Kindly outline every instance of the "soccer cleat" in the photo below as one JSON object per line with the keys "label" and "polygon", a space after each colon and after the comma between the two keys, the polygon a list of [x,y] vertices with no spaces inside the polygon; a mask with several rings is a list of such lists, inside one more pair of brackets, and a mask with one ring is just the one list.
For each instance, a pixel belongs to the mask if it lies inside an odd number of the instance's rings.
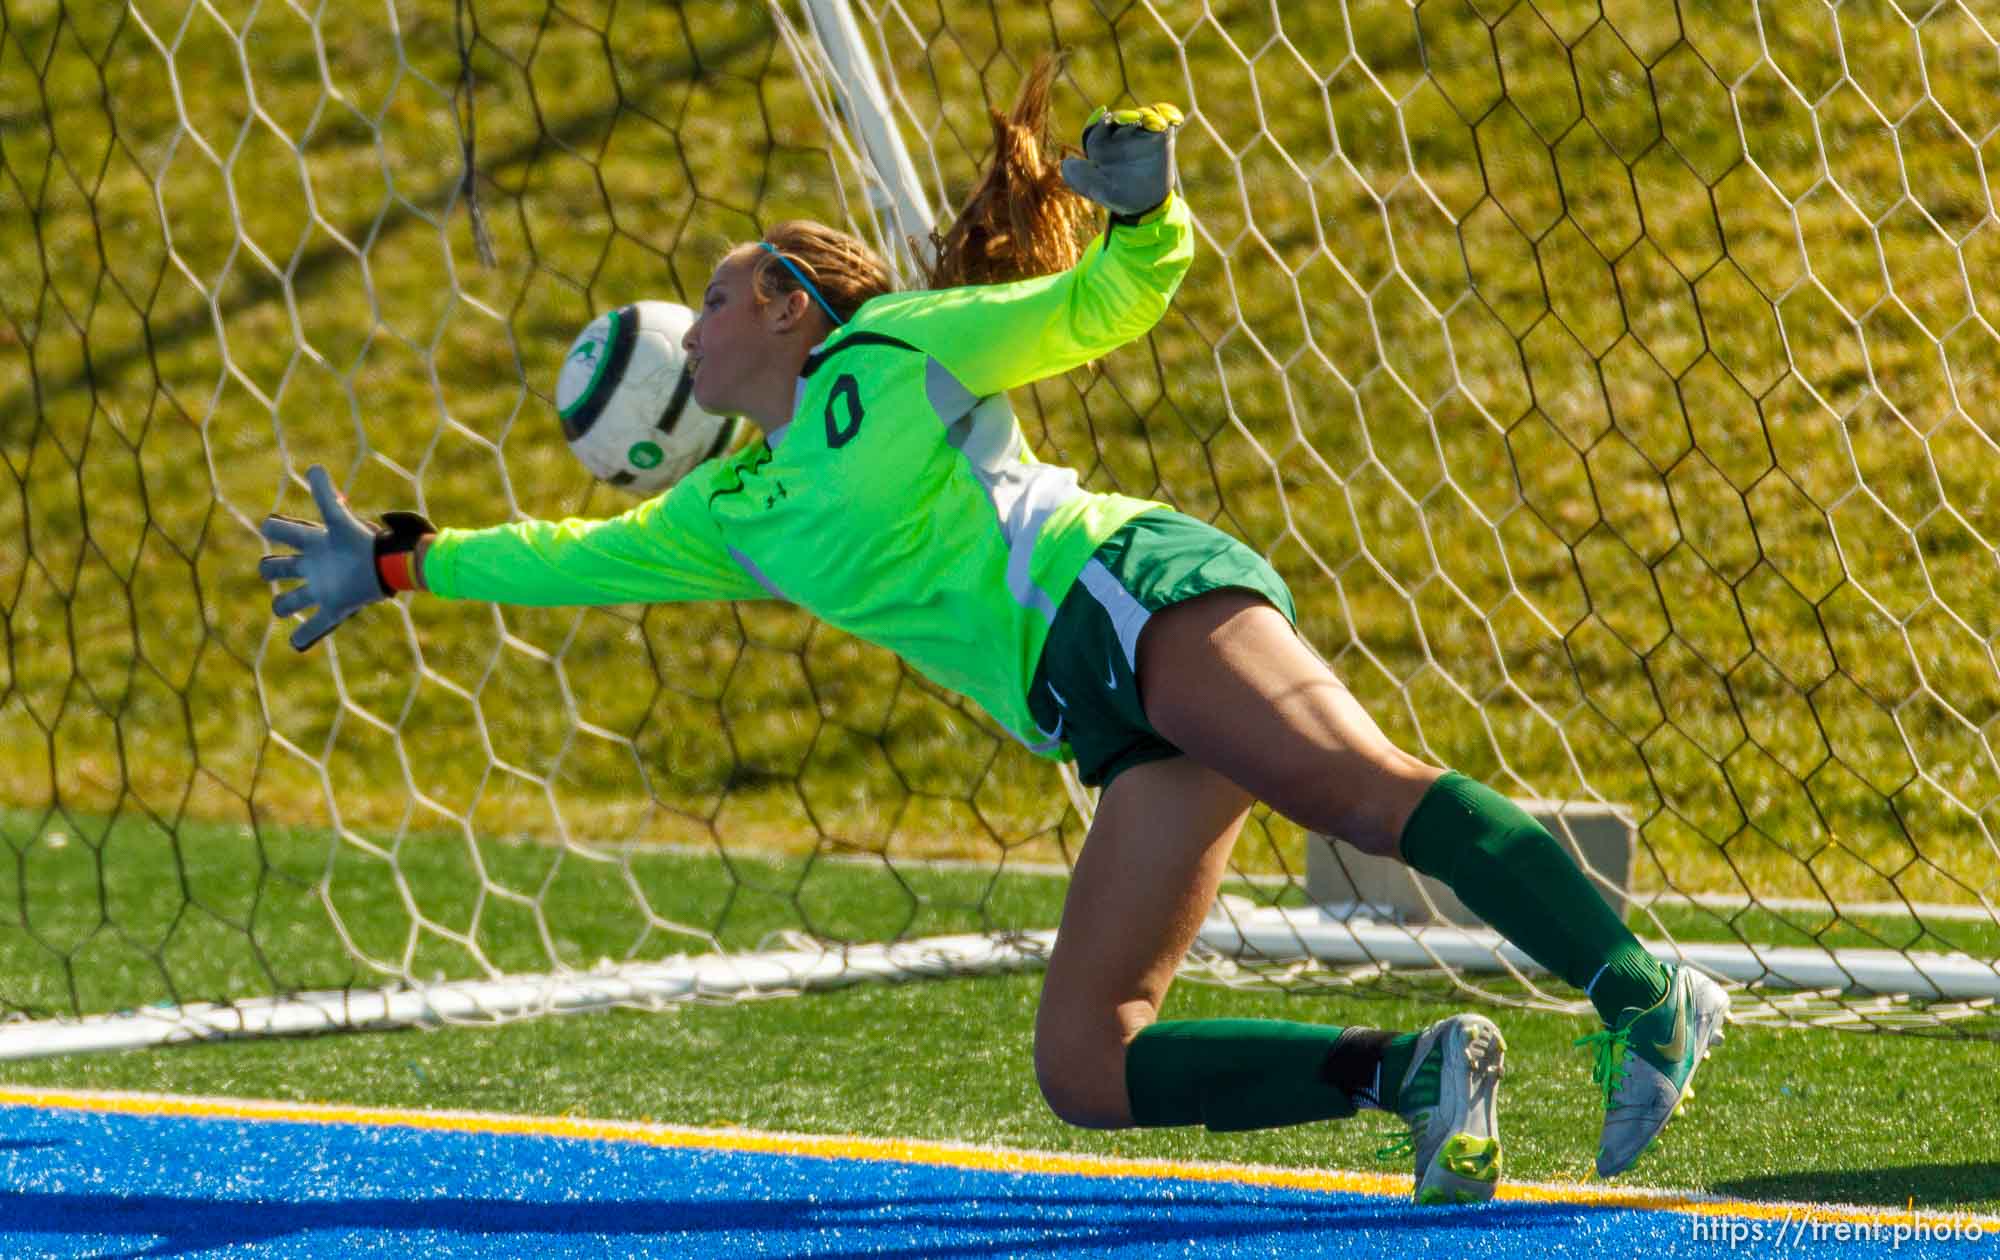
{"label": "soccer cleat", "polygon": [[1729,1008],[1729,998],[1714,981],[1683,965],[1673,965],[1667,994],[1658,1004],[1644,1011],[1627,1007],[1620,1025],[1579,1039],[1573,1044],[1593,1046],[1596,1056],[1591,1079],[1601,1087],[1605,1116],[1596,1165],[1598,1176],[1609,1178],[1631,1167],[1673,1116],[1680,1113],[1693,1098],[1692,1079],[1699,1064],[1724,1037],[1722,1030]]}
{"label": "soccer cleat", "polygon": [[1497,1087],[1503,1071],[1505,1044],[1498,1028],[1488,1018],[1462,1013],[1429,1026],[1419,1036],[1410,1067],[1400,1086],[1397,1112],[1409,1126],[1409,1132],[1376,1153],[1379,1160],[1414,1152],[1415,1161],[1414,1199],[1421,1204],[1475,1203],[1493,1198],[1501,1169],[1501,1148],[1497,1130]]}

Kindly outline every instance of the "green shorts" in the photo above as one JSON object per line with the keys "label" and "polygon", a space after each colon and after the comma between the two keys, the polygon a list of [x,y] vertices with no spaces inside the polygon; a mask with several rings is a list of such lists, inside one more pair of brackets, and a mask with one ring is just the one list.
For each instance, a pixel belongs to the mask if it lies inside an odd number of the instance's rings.
{"label": "green shorts", "polygon": [[1250,547],[1212,526],[1172,510],[1155,509],[1132,519],[1098,547],[1059,606],[1027,697],[1032,715],[1045,732],[1060,729],[1074,755],[1082,784],[1103,785],[1128,767],[1181,754],[1146,721],[1134,666],[1140,635],[1153,612],[1216,589],[1241,588],[1265,597],[1295,625],[1296,613],[1291,594],[1273,567]]}

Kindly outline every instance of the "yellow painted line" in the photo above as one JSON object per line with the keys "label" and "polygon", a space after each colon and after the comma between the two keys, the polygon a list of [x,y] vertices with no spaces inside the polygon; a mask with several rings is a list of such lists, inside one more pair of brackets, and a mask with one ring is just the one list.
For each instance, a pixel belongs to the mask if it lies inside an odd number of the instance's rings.
{"label": "yellow painted line", "polygon": [[[1064,1154],[925,1140],[796,1134],[563,1116],[533,1116],[464,1111],[442,1111],[117,1092],[0,1086],[0,1105],[145,1116],[231,1119],[364,1126],[390,1126],[442,1132],[536,1136],[635,1143],[663,1147],[843,1159],[899,1161],[971,1170],[1188,1180],[1312,1191],[1403,1197],[1411,1193],[1412,1178],[1407,1175]],[[1506,1181],[1497,1191],[1499,1200],[1658,1210],[1756,1220],[1881,1226],[1945,1220],[2000,1236],[2000,1217],[1842,1205],[1747,1202],[1685,1192]]]}

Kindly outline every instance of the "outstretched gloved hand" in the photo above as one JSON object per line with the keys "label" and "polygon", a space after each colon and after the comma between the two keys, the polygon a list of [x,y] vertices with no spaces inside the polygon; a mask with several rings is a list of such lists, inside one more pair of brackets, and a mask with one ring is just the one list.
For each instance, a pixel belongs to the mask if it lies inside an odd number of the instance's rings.
{"label": "outstretched gloved hand", "polygon": [[259,531],[269,543],[295,548],[297,553],[264,555],[259,562],[258,574],[264,581],[304,580],[302,585],[280,592],[272,602],[273,615],[284,617],[310,609],[318,609],[289,636],[294,650],[305,651],[360,609],[411,587],[412,554],[423,537],[437,532],[428,520],[419,514],[399,511],[386,513],[378,525],[361,520],[346,505],[324,467],[315,464],[306,470],[307,481],[324,525],[275,514],[264,519]]}

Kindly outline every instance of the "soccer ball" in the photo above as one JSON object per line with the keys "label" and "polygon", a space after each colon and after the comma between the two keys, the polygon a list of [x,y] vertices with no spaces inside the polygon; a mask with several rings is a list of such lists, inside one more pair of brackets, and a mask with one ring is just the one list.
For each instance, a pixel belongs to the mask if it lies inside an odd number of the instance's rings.
{"label": "soccer ball", "polygon": [[672,485],[700,462],[727,451],[740,431],[741,418],[717,416],[702,409],[691,399],[691,378],[681,340],[696,317],[687,307],[663,301],[641,301],[597,316],[574,340],[562,365],[556,387],[556,402],[566,440],[577,457],[597,478],[641,496],[653,495]]}

